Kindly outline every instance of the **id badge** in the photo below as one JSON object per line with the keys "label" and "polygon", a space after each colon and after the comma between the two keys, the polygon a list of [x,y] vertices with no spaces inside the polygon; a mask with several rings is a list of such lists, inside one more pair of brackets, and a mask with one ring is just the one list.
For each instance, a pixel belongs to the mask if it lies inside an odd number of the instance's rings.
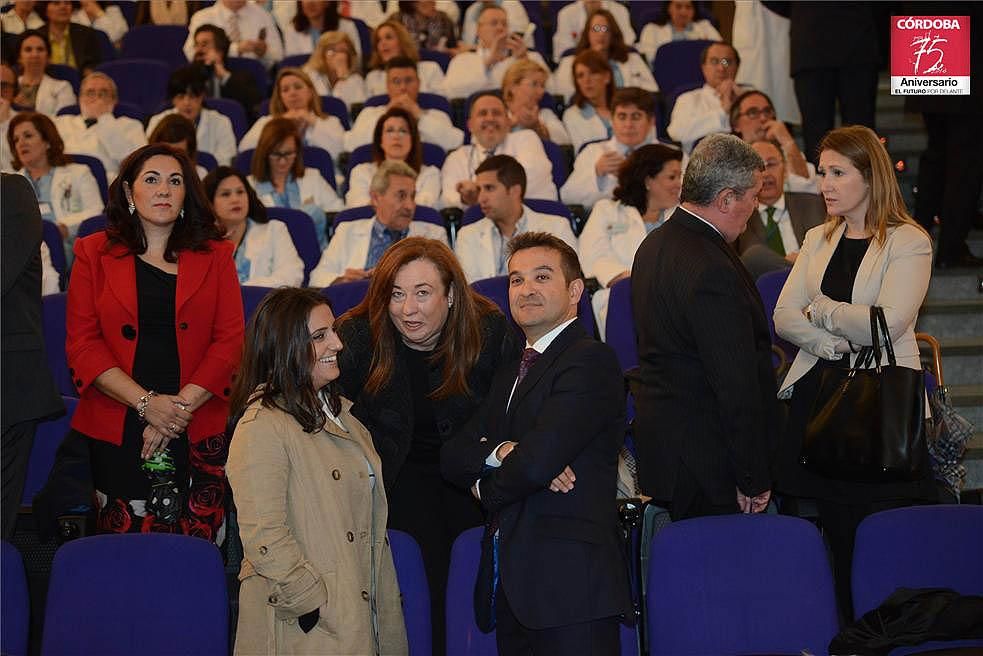
{"label": "id badge", "polygon": [[39,211],[42,216],[49,216],[53,214],[53,211],[50,203],[46,202],[38,202]]}

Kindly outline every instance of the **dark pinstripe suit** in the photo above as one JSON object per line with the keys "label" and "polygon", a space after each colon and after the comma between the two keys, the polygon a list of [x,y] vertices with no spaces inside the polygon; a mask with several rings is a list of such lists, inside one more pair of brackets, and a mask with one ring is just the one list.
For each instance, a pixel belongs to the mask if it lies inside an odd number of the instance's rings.
{"label": "dark pinstripe suit", "polygon": [[771,488],[769,466],[780,423],[768,328],[758,292],[735,252],[713,228],[679,208],[664,226],[647,236],[635,255],[632,290],[640,365],[640,384],[635,386],[637,414],[635,432],[641,488],[657,500],[681,504],[695,495],[701,497],[703,505],[717,507],[722,512],[736,507],[736,487],[750,497]]}

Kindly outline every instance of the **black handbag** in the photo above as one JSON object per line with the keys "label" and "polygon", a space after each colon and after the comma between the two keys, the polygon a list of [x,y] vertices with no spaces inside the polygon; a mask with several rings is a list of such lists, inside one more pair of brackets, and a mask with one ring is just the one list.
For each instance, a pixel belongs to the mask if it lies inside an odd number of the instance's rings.
{"label": "black handbag", "polygon": [[[925,420],[925,392],[923,371],[897,365],[889,332],[882,308],[873,305],[870,309],[872,346],[862,348],[852,369],[825,368],[821,373],[819,388],[805,431],[799,461],[806,469],[827,478],[866,483],[888,483],[918,480],[924,477],[927,454]],[[881,366],[881,343],[886,347],[889,365]]]}

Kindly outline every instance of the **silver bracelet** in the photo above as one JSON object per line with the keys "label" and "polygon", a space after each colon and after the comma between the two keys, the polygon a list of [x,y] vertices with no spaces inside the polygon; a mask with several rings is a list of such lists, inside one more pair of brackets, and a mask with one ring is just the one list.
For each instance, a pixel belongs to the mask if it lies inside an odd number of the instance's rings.
{"label": "silver bracelet", "polygon": [[157,391],[151,390],[139,398],[136,408],[137,413],[140,420],[146,422],[145,416],[146,410],[152,397],[157,396]]}

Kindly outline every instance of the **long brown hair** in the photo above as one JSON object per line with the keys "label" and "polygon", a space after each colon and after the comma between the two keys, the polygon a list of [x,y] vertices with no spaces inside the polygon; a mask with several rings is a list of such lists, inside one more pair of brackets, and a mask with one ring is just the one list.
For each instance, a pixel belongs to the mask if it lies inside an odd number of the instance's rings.
{"label": "long brown hair", "polygon": [[[876,133],[866,126],[853,125],[833,129],[824,136],[819,145],[818,151],[831,150],[845,157],[858,169],[869,186],[869,201],[864,223],[865,229],[873,233],[876,240],[881,244],[885,242],[888,228],[908,223],[925,231],[909,214],[903,200],[888,153]],[[836,229],[846,219],[841,216],[827,216],[825,235],[828,241]]]}
{"label": "long brown hair", "polygon": [[375,347],[365,388],[369,393],[377,393],[390,382],[400,336],[389,315],[389,306],[396,275],[403,266],[415,260],[427,260],[437,268],[447,294],[453,294],[453,301],[431,361],[443,364],[443,383],[430,395],[434,400],[462,394],[471,394],[466,378],[479,358],[482,347],[481,319],[488,314],[500,311],[492,302],[472,290],[453,252],[442,242],[421,237],[408,237],[391,246],[380,259],[371,278],[368,291],[364,300],[339,319],[340,325],[359,316],[368,318]]}
{"label": "long brown hair", "polygon": [[610,36],[608,51],[608,58],[620,62],[626,62],[630,52],[626,44],[620,27],[611,13],[604,9],[596,9],[588,16],[575,49],[575,54],[590,48],[588,36],[593,18],[599,15],[606,19]]}
{"label": "long brown hair", "polygon": [[593,73],[608,72],[609,78],[605,91],[605,95],[608,109],[612,109],[611,104],[615,89],[614,76],[609,62],[599,52],[589,49],[578,52],[573,61],[571,68],[571,75],[575,92],[571,99],[570,104],[581,108],[589,102],[582,93],[576,79],[576,67],[581,64]]}
{"label": "long brown hair", "polygon": [[393,30],[401,47],[401,55],[410,59],[418,63],[420,59],[418,47],[405,27],[399,20],[393,19],[389,19],[376,27],[372,34],[371,41],[372,51],[368,66],[369,70],[384,69],[386,62],[382,61],[377,49],[378,37],[379,32],[384,28],[389,28]]}
{"label": "long brown hair", "polygon": [[305,169],[303,158],[303,144],[295,122],[291,119],[281,117],[270,119],[261,131],[258,143],[251,162],[251,174],[258,181],[270,181],[270,171],[269,156],[280,143],[287,139],[294,139],[296,146],[297,152],[291,172],[295,179],[303,177]]}

